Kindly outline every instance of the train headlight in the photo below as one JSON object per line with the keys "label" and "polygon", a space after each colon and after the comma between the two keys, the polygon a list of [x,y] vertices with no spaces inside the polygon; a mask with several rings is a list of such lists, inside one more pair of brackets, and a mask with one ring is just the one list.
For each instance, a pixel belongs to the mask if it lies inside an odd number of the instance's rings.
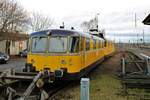
{"label": "train headlight", "polygon": [[59,70],[55,70],[55,77],[62,77],[64,72],[64,70],[62,69],[57,69]]}

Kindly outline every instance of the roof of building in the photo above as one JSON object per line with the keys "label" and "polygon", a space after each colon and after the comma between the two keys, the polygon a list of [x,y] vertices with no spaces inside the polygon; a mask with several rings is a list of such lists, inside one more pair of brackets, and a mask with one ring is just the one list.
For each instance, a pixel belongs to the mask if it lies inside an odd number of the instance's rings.
{"label": "roof of building", "polygon": [[0,32],[0,40],[8,40],[17,41],[26,40],[30,37],[29,36],[28,34],[22,34],[10,32]]}
{"label": "roof of building", "polygon": [[150,25],[150,13],[143,21],[144,24],[146,25]]}

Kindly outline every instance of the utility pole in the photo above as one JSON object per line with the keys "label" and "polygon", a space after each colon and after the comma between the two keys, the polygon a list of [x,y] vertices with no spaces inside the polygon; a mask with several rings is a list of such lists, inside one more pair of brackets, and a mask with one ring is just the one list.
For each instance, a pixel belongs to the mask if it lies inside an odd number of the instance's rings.
{"label": "utility pole", "polygon": [[139,42],[139,36],[137,32],[137,47],[139,47],[138,40]]}
{"label": "utility pole", "polygon": [[145,33],[143,28],[143,46],[145,43]]}
{"label": "utility pole", "polygon": [[97,22],[97,32],[99,29],[99,24],[98,26],[99,19],[98,18],[99,14],[98,12],[96,16]]}
{"label": "utility pole", "polygon": [[137,25],[137,14],[135,12],[135,19],[134,17],[135,27],[135,32],[137,35],[137,48],[138,46],[138,38]]}
{"label": "utility pole", "polygon": [[135,29],[137,26],[137,16],[135,12]]}
{"label": "utility pole", "polygon": [[114,43],[115,41],[115,32],[114,34]]}

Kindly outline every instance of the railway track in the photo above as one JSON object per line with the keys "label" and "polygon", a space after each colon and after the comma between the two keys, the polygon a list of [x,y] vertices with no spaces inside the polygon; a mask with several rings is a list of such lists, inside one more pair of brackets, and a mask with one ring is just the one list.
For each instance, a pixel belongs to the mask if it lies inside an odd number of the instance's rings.
{"label": "railway track", "polygon": [[[150,57],[144,54],[131,50],[127,51],[126,50],[123,54],[123,56],[121,60],[121,74],[119,74],[120,76],[121,81],[123,88],[123,94],[128,95],[126,94],[131,95],[136,95],[134,94],[129,94],[128,91],[129,87],[130,89],[133,88],[137,88],[148,89],[149,92],[150,86],[150,60],[149,62],[150,58]],[[149,99],[147,100],[150,100],[150,96],[149,94]]]}
{"label": "railway track", "polygon": [[[145,72],[147,68],[145,65],[146,61],[145,63],[145,58],[140,55],[140,53],[137,53],[130,50],[131,51],[125,51],[123,52],[123,56],[121,60],[121,74],[125,74],[125,76],[132,74],[145,73]],[[125,69],[122,68],[125,67]]]}
{"label": "railway track", "polygon": [[[3,82],[9,81],[7,80],[9,79],[3,80],[3,74],[5,74],[5,78],[8,77],[5,73],[4,71],[2,74],[1,72],[1,78],[0,95],[1,93],[0,99],[3,98],[3,100],[23,100],[21,99],[26,100],[44,100],[48,99],[51,100],[51,96],[52,97],[56,94],[57,94],[58,91],[62,90],[66,87],[70,85],[75,82],[69,81],[56,81],[52,83],[48,83],[44,84],[43,81],[39,81],[40,79],[41,73],[37,74],[33,79],[33,81],[29,80],[28,81],[24,80],[18,81],[19,80],[11,81],[8,83],[7,84]],[[10,78],[15,78],[15,76],[12,75]],[[18,76],[16,76],[17,80],[18,78]],[[26,78],[29,79],[29,78],[30,77]]]}
{"label": "railway track", "polygon": [[[59,83],[47,84],[42,88],[41,89],[35,88],[32,92],[30,96],[29,96],[24,100],[46,100],[43,98],[48,98],[48,100],[52,100],[53,97],[54,99],[54,97],[58,92],[63,90],[65,88],[72,84],[72,82],[61,82]],[[13,96],[12,100],[14,100],[18,100],[18,98],[20,98],[21,98],[23,94],[27,87],[28,86],[26,86],[21,83],[18,83],[11,87],[13,89],[16,91],[15,96]],[[8,99],[8,96],[3,92],[7,92],[4,90],[4,88],[1,87],[0,90],[3,90],[2,92],[0,97],[3,98],[5,99],[3,100],[10,100],[12,99]],[[21,85],[21,89],[20,87]],[[23,87],[24,85],[24,89]],[[22,99],[19,99],[19,100],[20,100]]]}

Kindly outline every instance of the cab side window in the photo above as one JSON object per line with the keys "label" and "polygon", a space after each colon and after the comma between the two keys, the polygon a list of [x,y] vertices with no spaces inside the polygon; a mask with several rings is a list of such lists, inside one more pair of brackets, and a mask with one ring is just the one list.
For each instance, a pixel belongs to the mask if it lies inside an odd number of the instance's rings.
{"label": "cab side window", "polygon": [[106,41],[102,41],[102,48],[104,48],[108,45],[106,45],[107,42]]}
{"label": "cab side window", "polygon": [[108,42],[108,48],[110,46],[110,42]]}
{"label": "cab side window", "polygon": [[101,48],[101,42],[102,41],[98,40],[98,48]]}
{"label": "cab side window", "polygon": [[102,40],[101,42],[101,48],[105,47],[104,46],[104,44]]}
{"label": "cab side window", "polygon": [[106,47],[108,42],[106,41],[104,41],[104,47]]}
{"label": "cab side window", "polygon": [[93,40],[93,49],[96,49],[96,40]]}
{"label": "cab side window", "polygon": [[80,46],[80,51],[84,51],[85,45],[84,46],[85,42],[85,38],[83,36],[80,41],[81,41],[80,44],[81,48]]}
{"label": "cab side window", "polygon": [[79,52],[79,37],[71,37],[70,40],[70,51],[71,53],[75,53]]}

